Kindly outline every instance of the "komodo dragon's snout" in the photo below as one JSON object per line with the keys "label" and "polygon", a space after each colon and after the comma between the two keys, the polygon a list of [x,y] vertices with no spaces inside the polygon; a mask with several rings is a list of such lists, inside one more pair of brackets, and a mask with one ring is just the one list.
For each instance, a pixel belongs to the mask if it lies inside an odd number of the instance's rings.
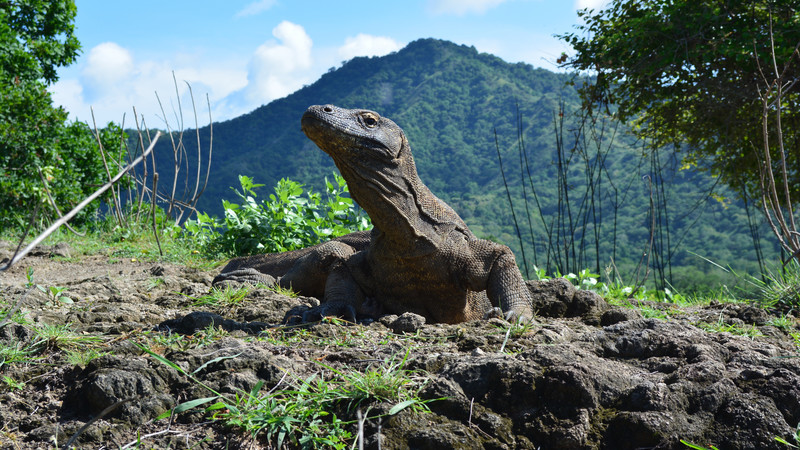
{"label": "komodo dragon's snout", "polygon": [[332,105],[316,105],[308,108],[301,118],[302,131],[331,157],[347,183],[352,197],[371,216],[373,231],[353,233],[312,247],[285,253],[234,258],[213,282],[277,280],[280,285],[324,300],[314,315],[340,315],[352,320],[363,314],[413,312],[424,316],[428,321],[452,323],[481,318],[499,313],[509,320],[532,319],[531,298],[511,251],[505,246],[476,237],[453,209],[431,192],[419,178],[408,141],[402,129],[391,120],[369,110],[340,108]]}

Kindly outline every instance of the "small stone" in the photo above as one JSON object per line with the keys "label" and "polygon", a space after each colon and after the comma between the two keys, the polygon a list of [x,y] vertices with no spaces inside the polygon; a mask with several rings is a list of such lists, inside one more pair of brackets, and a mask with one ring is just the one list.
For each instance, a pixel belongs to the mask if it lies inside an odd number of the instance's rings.
{"label": "small stone", "polygon": [[423,316],[410,312],[406,312],[399,316],[396,320],[392,322],[390,327],[395,334],[408,333],[416,333],[421,326],[425,324],[425,319]]}

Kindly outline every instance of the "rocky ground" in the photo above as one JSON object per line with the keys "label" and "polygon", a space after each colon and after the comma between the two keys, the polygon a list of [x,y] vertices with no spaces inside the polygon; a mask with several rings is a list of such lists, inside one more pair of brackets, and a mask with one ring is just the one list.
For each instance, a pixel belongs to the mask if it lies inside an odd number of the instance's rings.
{"label": "rocky ground", "polygon": [[[270,448],[332,445],[340,438],[347,449],[360,440],[366,448],[405,449],[489,448],[596,449],[690,448],[681,440],[710,449],[791,449],[776,437],[798,446],[795,436],[800,419],[800,325],[795,317],[776,315],[746,304],[714,303],[701,307],[677,308],[669,304],[611,306],[593,292],[577,291],[566,281],[529,282],[539,315],[533,328],[513,327],[497,319],[453,325],[424,324],[417,315],[390,316],[356,325],[332,321],[300,328],[274,328],[289,310],[300,311],[314,304],[314,299],[292,298],[259,287],[242,296],[208,296],[214,271],[106,256],[74,256],[68,246],[42,247],[0,278],[0,448]],[[12,253],[9,243],[0,244],[0,261]],[[168,414],[176,406],[187,411]],[[260,400],[247,401],[250,391]]]}

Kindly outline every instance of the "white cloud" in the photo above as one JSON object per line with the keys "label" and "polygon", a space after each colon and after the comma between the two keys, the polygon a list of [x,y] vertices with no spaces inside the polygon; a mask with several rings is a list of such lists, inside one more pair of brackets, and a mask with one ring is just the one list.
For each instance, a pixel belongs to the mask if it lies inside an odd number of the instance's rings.
{"label": "white cloud", "polygon": [[269,9],[276,4],[276,0],[259,0],[251,3],[247,5],[242,9],[234,15],[238,18],[250,16],[257,15]]}
{"label": "white cloud", "polygon": [[575,10],[585,9],[602,10],[611,0],[575,0]]}
{"label": "white cloud", "polygon": [[86,65],[82,72],[84,91],[85,95],[90,99],[96,98],[106,91],[120,85],[125,80],[133,76],[134,66],[133,59],[129,51],[112,42],[106,42],[96,46],[89,51]]}
{"label": "white cloud", "polygon": [[507,0],[428,0],[428,6],[435,14],[445,14],[464,15],[468,13],[483,14],[488,10],[497,6],[505,2]]}
{"label": "white cloud", "polygon": [[91,122],[91,109],[93,109],[99,126],[111,121],[120,122],[126,115],[125,126],[133,126],[132,107],[136,107],[138,114],[144,114],[150,127],[164,128],[161,112],[156,96],[156,91],[160,97],[171,126],[176,126],[173,110],[177,111],[177,102],[173,77],[174,72],[182,102],[187,126],[194,126],[186,81],[192,86],[201,126],[207,120],[206,93],[211,101],[213,117],[217,119],[225,113],[215,108],[217,102],[232,92],[245,86],[247,82],[247,73],[244,69],[244,60],[238,65],[227,62],[223,63],[203,55],[174,54],[163,60],[137,60],[130,51],[114,43],[101,44],[91,49],[78,75],[71,77],[63,77],[51,87],[54,103],[65,107],[74,119]]}
{"label": "white cloud", "polygon": [[[126,126],[133,126],[132,107],[145,116],[149,126],[161,128],[165,126],[162,112],[156,97],[156,91],[161,99],[170,127],[178,126],[175,116],[178,110],[173,74],[178,84],[178,95],[182,101],[185,126],[194,126],[194,118],[185,81],[191,85],[201,126],[207,122],[206,93],[210,100],[213,120],[227,120],[252,110],[261,105],[285,96],[310,83],[322,72],[312,57],[313,42],[302,26],[284,20],[272,30],[274,38],[255,48],[250,57],[210,55],[202,52],[196,54],[176,53],[157,58],[140,58],[128,49],[111,42],[101,44],[89,50],[86,57],[72,73],[62,75],[61,79],[51,87],[55,103],[64,106],[71,114],[71,118],[91,122],[91,108],[93,108],[99,125],[112,121],[120,122],[126,114]],[[360,54],[378,54],[393,50],[389,38],[357,39],[353,47]]]}
{"label": "white cloud", "polygon": [[231,102],[256,106],[287,95],[310,81],[307,74],[312,65],[311,51],[312,41],[302,26],[287,21],[283,21],[273,29],[272,33],[278,41],[273,40],[263,44],[256,49],[248,66],[247,85],[241,92],[229,99]]}
{"label": "white cloud", "polygon": [[357,56],[382,56],[402,48],[402,45],[390,37],[378,36],[374,36],[361,33],[353,37],[347,37],[344,45],[338,49],[338,53],[345,61]]}

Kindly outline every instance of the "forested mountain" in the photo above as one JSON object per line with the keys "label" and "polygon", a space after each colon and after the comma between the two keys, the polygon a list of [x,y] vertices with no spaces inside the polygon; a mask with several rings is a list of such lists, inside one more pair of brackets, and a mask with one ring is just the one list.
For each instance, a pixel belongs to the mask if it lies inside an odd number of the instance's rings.
{"label": "forested mountain", "polygon": [[[656,267],[650,278],[667,278],[679,289],[716,284],[720,278],[711,265],[691,253],[755,274],[759,268],[745,209],[739,202],[709,197],[714,181],[690,172],[677,170],[676,158],[667,149],[646,153],[624,128],[601,116],[585,119],[578,118],[578,98],[572,76],[534,68],[526,64],[512,64],[469,47],[432,39],[421,39],[388,56],[354,58],[298,91],[239,117],[214,125],[211,179],[198,208],[220,215],[222,198],[233,198],[230,186],[238,186],[237,175],[244,174],[267,186],[261,190],[266,195],[279,178],[288,177],[319,189],[325,176],[336,170],[331,160],[300,132],[300,117],[309,105],[329,103],[348,108],[368,108],[392,119],[406,131],[422,179],[433,192],[452,205],[479,236],[488,237],[512,246],[522,267],[536,265],[563,272],[616,266],[627,283],[636,282],[636,267],[644,253],[648,256],[638,274],[642,279],[647,265]],[[163,145],[157,149],[161,168],[171,165],[172,151]],[[775,249],[759,224],[766,258],[776,258]],[[499,148],[515,214],[510,209],[498,159]],[[513,215],[517,219],[523,243],[518,240]],[[208,140],[208,129],[200,130],[201,140]],[[192,156],[193,136],[185,142]],[[520,154],[519,129],[526,152]],[[165,173],[159,185],[172,184]],[[716,197],[730,195],[715,187]],[[759,212],[750,211],[760,224]]]}

